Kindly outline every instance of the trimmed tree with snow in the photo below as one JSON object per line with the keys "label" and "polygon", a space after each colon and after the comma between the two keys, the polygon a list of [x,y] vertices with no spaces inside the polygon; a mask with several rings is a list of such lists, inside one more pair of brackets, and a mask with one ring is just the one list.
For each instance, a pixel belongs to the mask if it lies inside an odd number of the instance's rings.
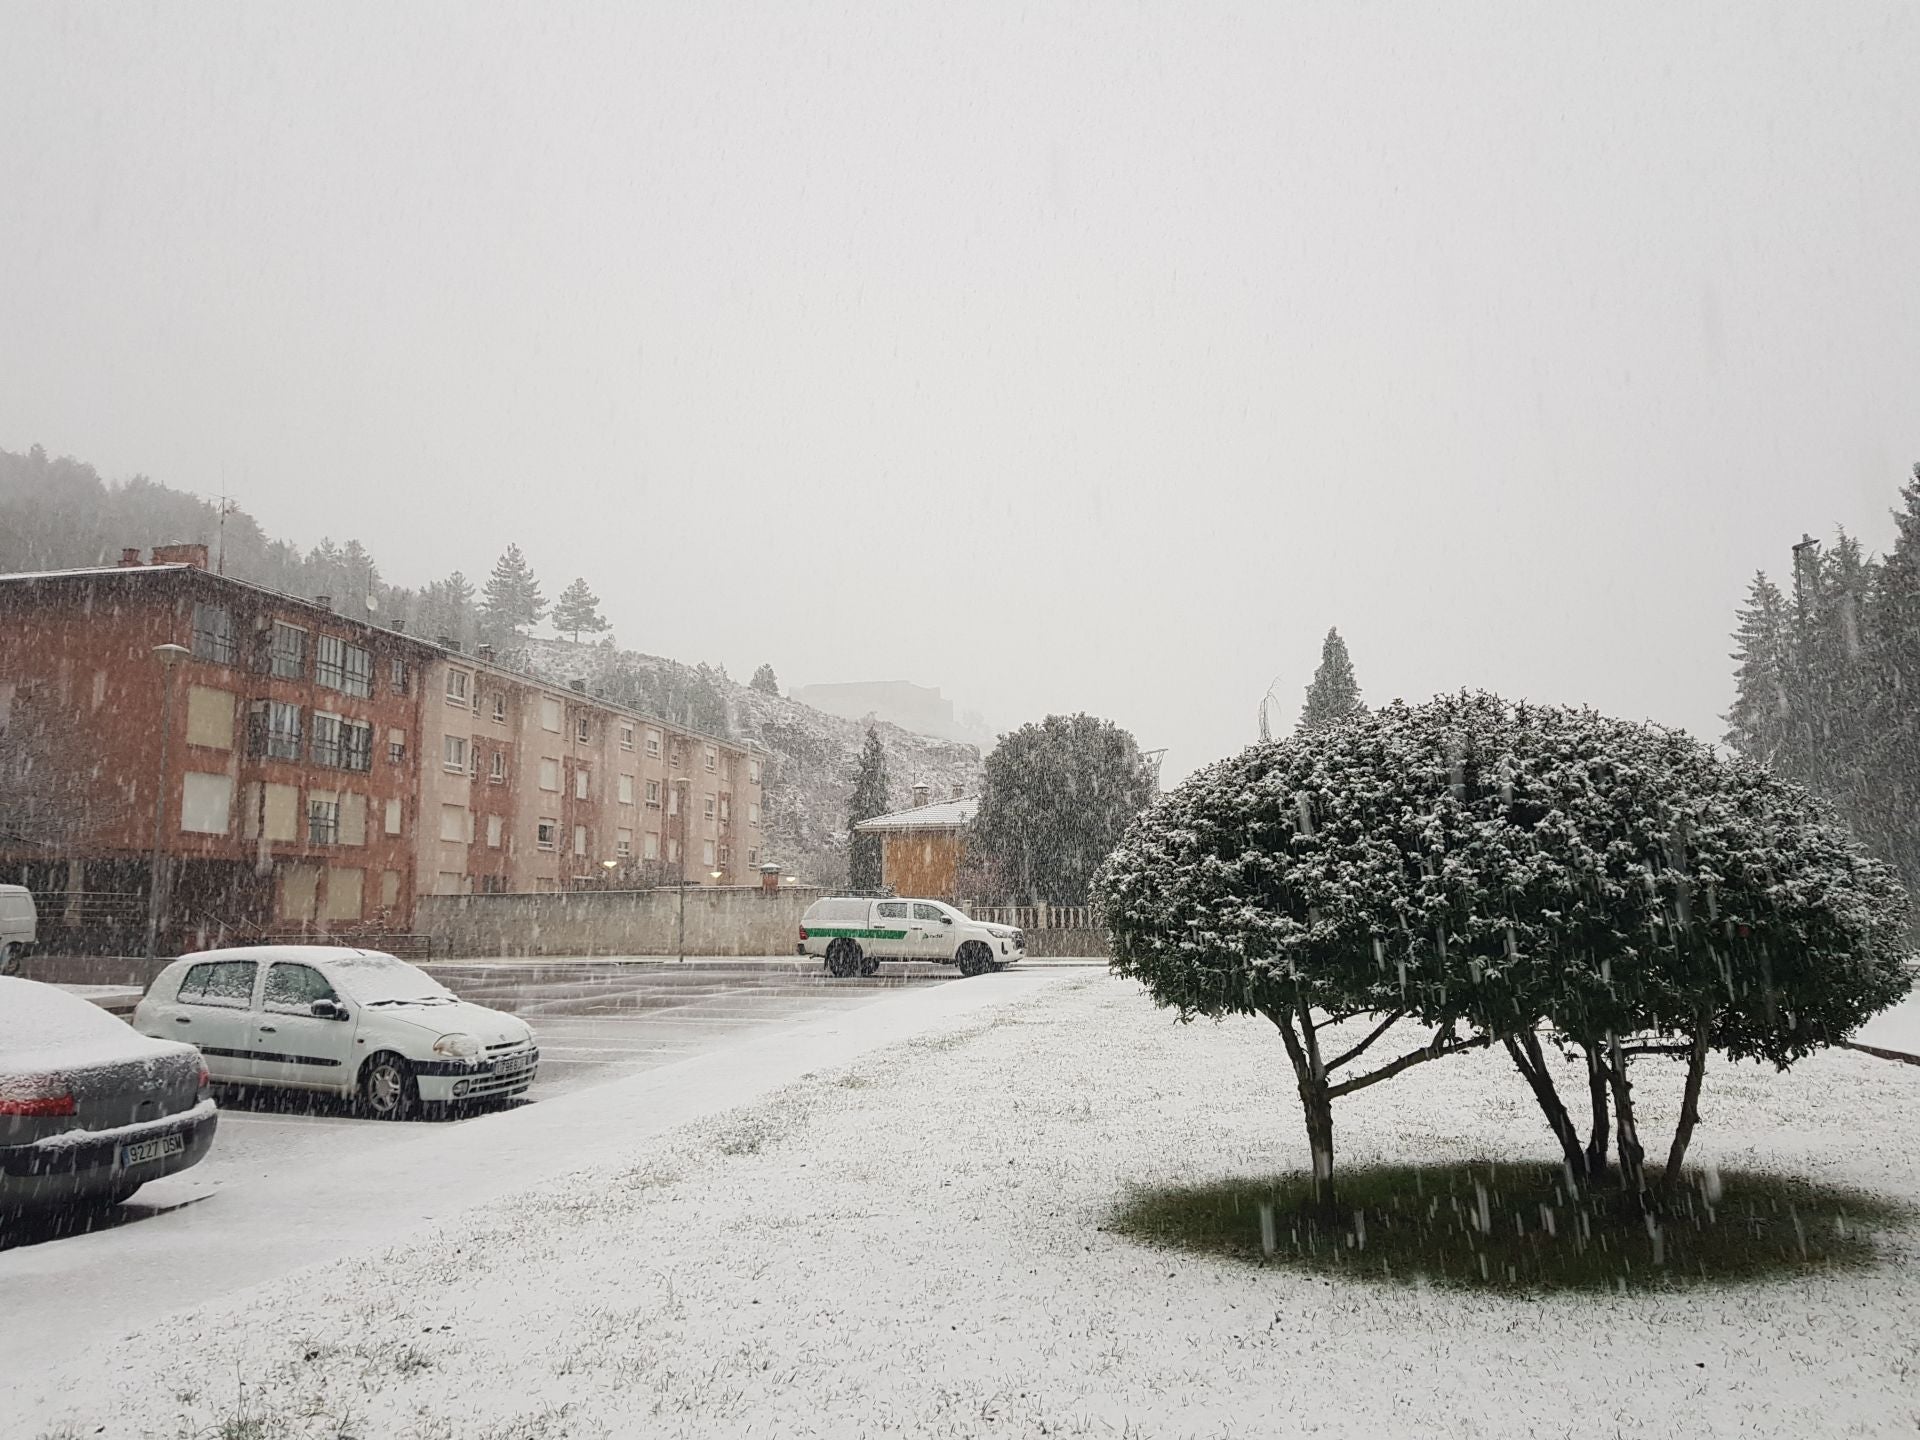
{"label": "trimmed tree with snow", "polygon": [[[1468,694],[1387,709],[1351,724],[1308,729],[1202,772],[1150,810],[1105,867],[1096,889],[1114,939],[1114,967],[1183,1015],[1262,1014],[1280,1029],[1304,1105],[1320,1209],[1333,1207],[1332,1100],[1430,1059],[1487,1044],[1502,1044],[1534,1094],[1576,1183],[1603,1180],[1609,1131],[1619,1145],[1623,1187],[1644,1201],[1648,1190],[1629,1067],[1642,1055],[1678,1055],[1688,1066],[1682,1110],[1668,1153],[1666,1185],[1676,1181],[1695,1122],[1708,1052],[1788,1065],[1894,1002],[1912,981],[1903,941],[1905,896],[1889,872],[1831,826],[1804,792],[1676,733],[1578,711],[1513,705],[1486,694]],[[1582,1062],[1593,1126],[1584,1141],[1559,1092],[1545,1046],[1556,1044]],[[1403,1019],[1432,1028],[1421,1045],[1361,1075],[1339,1076]],[[1365,1014],[1375,1021],[1360,1042],[1327,1059],[1320,1032]]]}
{"label": "trimmed tree with snow", "polygon": [[1367,713],[1345,642],[1336,628],[1330,628],[1323,641],[1322,659],[1307,690],[1299,725],[1301,729],[1313,728]]}

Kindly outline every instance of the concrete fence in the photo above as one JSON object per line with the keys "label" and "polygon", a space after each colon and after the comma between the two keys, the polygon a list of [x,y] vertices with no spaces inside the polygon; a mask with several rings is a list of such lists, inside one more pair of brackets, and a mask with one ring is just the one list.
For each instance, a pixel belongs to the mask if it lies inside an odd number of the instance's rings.
{"label": "concrete fence", "polygon": [[[498,956],[597,955],[671,956],[680,953],[681,894],[673,889],[425,896],[416,901],[415,928],[433,936],[435,958]],[[801,918],[809,904],[825,892],[813,887],[783,886],[771,893],[760,887],[689,886],[684,894],[686,955],[781,955],[794,953]]]}

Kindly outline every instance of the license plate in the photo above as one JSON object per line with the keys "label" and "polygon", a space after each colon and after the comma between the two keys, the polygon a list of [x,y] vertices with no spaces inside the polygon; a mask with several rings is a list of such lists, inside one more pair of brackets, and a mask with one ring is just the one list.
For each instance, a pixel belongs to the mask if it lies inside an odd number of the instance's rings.
{"label": "license plate", "polygon": [[534,1060],[533,1054],[529,1052],[504,1058],[496,1063],[494,1073],[498,1075],[515,1074],[530,1067]]}
{"label": "license plate", "polygon": [[120,1148],[120,1160],[123,1168],[151,1162],[182,1153],[185,1147],[185,1136],[174,1134],[143,1141],[125,1143]]}

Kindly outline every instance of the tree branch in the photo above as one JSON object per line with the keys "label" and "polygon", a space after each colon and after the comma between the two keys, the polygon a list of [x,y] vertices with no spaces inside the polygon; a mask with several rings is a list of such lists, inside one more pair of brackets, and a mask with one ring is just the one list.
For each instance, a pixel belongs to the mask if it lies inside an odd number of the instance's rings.
{"label": "tree branch", "polygon": [[1390,1012],[1387,1018],[1360,1042],[1328,1063],[1325,1069],[1330,1073],[1359,1056],[1406,1013],[1403,1009]]}
{"label": "tree branch", "polygon": [[1330,1087],[1329,1098],[1337,1098],[1387,1079],[1416,1064],[1488,1045],[1492,1037],[1483,1035],[1464,1041],[1448,1041],[1449,1029],[1443,1028],[1436,1032],[1433,1040],[1425,1047],[1405,1054],[1377,1070]]}

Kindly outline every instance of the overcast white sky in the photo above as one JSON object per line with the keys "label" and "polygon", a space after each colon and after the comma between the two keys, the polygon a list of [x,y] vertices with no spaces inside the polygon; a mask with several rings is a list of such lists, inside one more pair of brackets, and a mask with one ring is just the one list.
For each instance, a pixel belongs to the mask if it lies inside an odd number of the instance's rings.
{"label": "overcast white sky", "polygon": [[1920,6],[1894,5],[1399,5],[1217,5],[0,5],[0,447],[32,445],[210,494],[225,482],[273,534],[364,539],[396,582],[485,571],[508,539],[523,545],[552,594],[577,572],[598,588],[623,644],[746,672],[767,658],[787,683],[897,677],[935,685],[1003,727],[1059,709],[1107,714],[1169,753],[1169,776],[1244,745],[1269,680],[1297,700],[1329,623],[1341,626],[1370,700],[1470,685],[1681,724],[1714,738],[1730,692],[1727,629],[1753,569],[1785,572],[1791,541],[1844,523],[1883,548],[1896,491],[1920,446]]}

